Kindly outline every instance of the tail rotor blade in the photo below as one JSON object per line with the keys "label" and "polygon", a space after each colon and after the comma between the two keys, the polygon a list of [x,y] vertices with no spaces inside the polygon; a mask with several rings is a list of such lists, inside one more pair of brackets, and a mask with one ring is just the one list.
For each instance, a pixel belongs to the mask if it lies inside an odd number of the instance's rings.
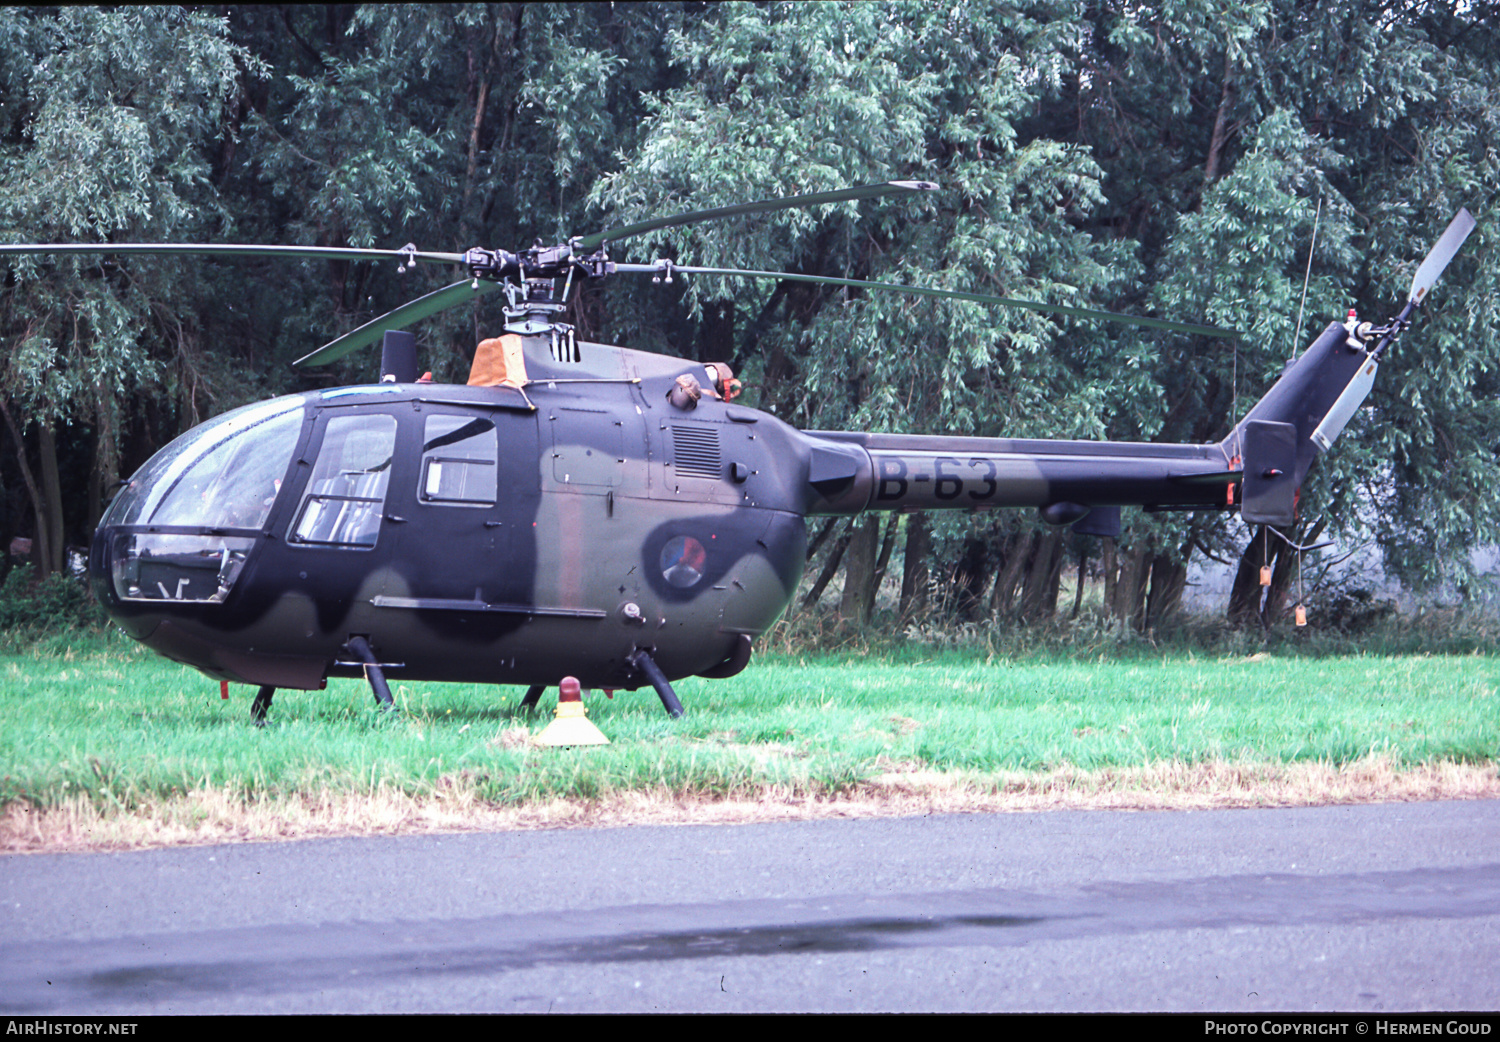
{"label": "tail rotor blade", "polygon": [[1466,208],[1462,208],[1433,247],[1415,274],[1409,296],[1409,302],[1420,306],[1428,293],[1461,247],[1476,224],[1475,219]]}

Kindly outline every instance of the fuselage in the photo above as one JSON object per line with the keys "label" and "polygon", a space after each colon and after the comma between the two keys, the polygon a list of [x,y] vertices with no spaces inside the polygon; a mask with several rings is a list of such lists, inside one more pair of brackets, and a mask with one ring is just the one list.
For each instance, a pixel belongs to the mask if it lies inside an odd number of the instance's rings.
{"label": "fuselage", "polygon": [[[319,688],[327,675],[359,675],[345,646],[352,636],[365,636],[392,678],[550,685],[571,674],[590,686],[635,686],[628,656],[643,647],[671,678],[712,670],[776,620],[795,591],[804,561],[805,523],[778,465],[798,433],[762,413],[710,400],[684,417],[664,397],[671,374],[627,369],[570,383],[537,379],[524,388],[386,384],[304,393],[249,406],[194,428],[148,462],[112,504],[96,533],[90,569],[99,601],[126,631],[166,655],[228,680],[295,688]],[[679,373],[691,363],[666,359],[666,369]]]}
{"label": "fuselage", "polygon": [[1095,506],[1223,507],[1237,474],[1222,447],[801,432],[765,413],[705,395],[686,405],[671,393],[679,376],[711,379],[696,363],[605,345],[579,344],[580,359],[556,362],[541,337],[525,344],[528,378],[522,387],[388,383],[308,392],[243,407],[191,430],[152,458],[110,506],[95,536],[90,570],[98,598],[124,630],[166,655],[222,679],[280,687],[317,688],[330,676],[358,676],[363,668],[347,650],[352,637],[364,637],[392,679],[552,685],[568,674],[593,687],[641,685],[631,655],[646,649],[666,676],[729,675],[790,602],[804,567],[807,515],[854,515],[864,511],[1035,506],[1057,524],[1076,520]]}

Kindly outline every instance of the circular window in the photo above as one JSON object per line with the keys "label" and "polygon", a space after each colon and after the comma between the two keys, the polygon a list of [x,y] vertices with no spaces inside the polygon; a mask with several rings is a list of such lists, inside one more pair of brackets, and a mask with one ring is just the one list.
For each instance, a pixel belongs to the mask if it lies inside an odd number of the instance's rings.
{"label": "circular window", "polygon": [[663,576],[674,587],[689,588],[701,580],[706,560],[706,552],[700,541],[688,536],[678,536],[667,542],[661,551],[660,564]]}

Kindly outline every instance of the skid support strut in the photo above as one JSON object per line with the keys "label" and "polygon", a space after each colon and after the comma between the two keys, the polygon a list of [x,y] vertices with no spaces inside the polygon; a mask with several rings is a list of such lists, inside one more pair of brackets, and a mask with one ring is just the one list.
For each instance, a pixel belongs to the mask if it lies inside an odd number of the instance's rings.
{"label": "skid support strut", "polygon": [[267,685],[259,688],[251,707],[251,715],[254,725],[258,727],[265,727],[265,719],[276,688],[273,686]]}
{"label": "skid support strut", "polygon": [[630,664],[644,674],[657,692],[666,710],[673,719],[683,716],[684,709],[667,679],[645,649],[637,649],[629,658]]}
{"label": "skid support strut", "polygon": [[546,685],[534,685],[529,687],[519,706],[520,709],[528,711],[536,707],[539,699],[546,689]]}
{"label": "skid support strut", "polygon": [[367,640],[362,636],[354,636],[346,643],[346,649],[363,664],[366,677],[380,706],[391,711],[395,709],[392,696],[382,670]]}

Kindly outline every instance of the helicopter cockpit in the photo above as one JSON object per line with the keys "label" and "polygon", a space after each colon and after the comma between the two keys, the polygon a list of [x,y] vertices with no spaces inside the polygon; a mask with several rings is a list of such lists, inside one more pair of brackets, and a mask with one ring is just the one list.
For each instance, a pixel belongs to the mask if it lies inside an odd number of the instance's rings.
{"label": "helicopter cockpit", "polygon": [[114,594],[122,600],[222,602],[238,578],[248,554],[264,528],[298,443],[306,406],[299,395],[235,409],[197,427],[154,456],[114,500],[100,525],[109,532],[109,565]]}

